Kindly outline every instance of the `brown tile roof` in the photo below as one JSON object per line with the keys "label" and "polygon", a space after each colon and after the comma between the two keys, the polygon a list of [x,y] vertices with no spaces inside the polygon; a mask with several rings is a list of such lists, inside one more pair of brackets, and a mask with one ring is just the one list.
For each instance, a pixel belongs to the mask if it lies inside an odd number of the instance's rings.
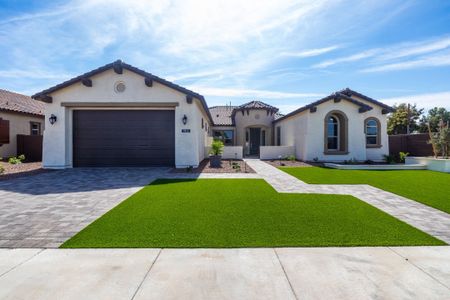
{"label": "brown tile roof", "polygon": [[0,89],[0,110],[7,111],[13,111],[15,112],[31,114],[43,116],[44,114],[44,103],[32,99],[31,97],[2,89]]}
{"label": "brown tile roof", "polygon": [[215,106],[209,108],[214,124],[215,125],[230,126],[234,125],[233,123],[232,116],[231,118],[234,109],[238,107],[236,106]]}
{"label": "brown tile roof", "polygon": [[246,103],[238,107],[238,109],[267,109],[275,111],[278,111],[278,108],[275,107],[260,101],[253,101]]}

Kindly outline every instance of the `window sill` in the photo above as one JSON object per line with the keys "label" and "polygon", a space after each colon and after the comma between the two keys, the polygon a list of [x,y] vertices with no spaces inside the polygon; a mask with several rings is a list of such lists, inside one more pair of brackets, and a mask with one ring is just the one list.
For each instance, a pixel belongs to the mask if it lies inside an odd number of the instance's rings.
{"label": "window sill", "polygon": [[347,151],[324,151],[324,154],[327,155],[346,155],[350,153]]}
{"label": "window sill", "polygon": [[366,145],[367,150],[368,149],[381,148],[382,148],[382,145]]}

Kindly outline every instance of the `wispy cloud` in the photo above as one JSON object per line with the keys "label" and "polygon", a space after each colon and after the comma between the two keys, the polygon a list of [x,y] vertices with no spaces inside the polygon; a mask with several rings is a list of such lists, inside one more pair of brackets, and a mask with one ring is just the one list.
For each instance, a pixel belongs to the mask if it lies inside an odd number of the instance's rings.
{"label": "wispy cloud", "polygon": [[322,48],[310,49],[297,52],[285,52],[281,53],[282,56],[299,57],[301,58],[318,56],[324,54],[328,53],[337,49],[341,47],[338,45],[333,45],[335,46],[331,46]]}
{"label": "wispy cloud", "polygon": [[263,99],[275,99],[298,98],[307,98],[320,97],[324,94],[316,93],[293,93],[274,91],[251,89],[246,89],[224,88],[205,87],[199,86],[190,86],[189,88],[198,92],[206,96],[236,97],[246,98]]}
{"label": "wispy cloud", "polygon": [[376,49],[372,49],[374,50],[369,50],[344,57],[337,58],[335,59],[327,60],[323,62],[313,65],[313,68],[326,68],[337,64],[351,62],[357,61],[368,58],[372,57],[376,54],[378,50]]}
{"label": "wispy cloud", "polygon": [[447,55],[440,52],[450,48],[450,37],[445,36],[443,37],[413,42],[401,43],[381,48],[375,48],[352,54],[345,56],[323,61],[312,66],[314,68],[323,69],[340,64],[361,61],[369,66],[361,70],[364,72],[375,72],[401,70],[422,67],[426,67],[448,65]]}
{"label": "wispy cloud", "polygon": [[22,70],[15,69],[11,70],[0,70],[0,77],[7,78],[15,78],[38,79],[61,79],[73,77],[69,74],[65,73],[59,73],[52,71],[53,72],[48,71],[36,70],[35,69],[31,70]]}
{"label": "wispy cloud", "polygon": [[382,102],[391,105],[402,103],[415,103],[421,108],[430,109],[434,107],[442,107],[446,108],[450,110],[450,90],[445,92],[432,93],[420,94],[414,94],[405,96],[390,98],[383,99]]}
{"label": "wispy cloud", "polygon": [[367,68],[362,70],[362,72],[381,72],[392,71],[405,70],[417,68],[429,67],[433,67],[450,66],[450,52],[445,54],[440,54],[422,57],[417,58],[406,61],[396,63],[386,64],[379,66]]}

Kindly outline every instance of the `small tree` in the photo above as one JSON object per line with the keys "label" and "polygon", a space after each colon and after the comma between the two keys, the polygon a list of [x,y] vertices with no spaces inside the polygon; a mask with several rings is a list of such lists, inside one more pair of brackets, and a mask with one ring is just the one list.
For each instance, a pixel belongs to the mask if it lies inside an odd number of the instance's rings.
{"label": "small tree", "polygon": [[429,143],[432,144],[434,155],[436,157],[440,155],[438,154],[441,154],[443,158],[448,158],[450,150],[450,131],[449,124],[447,121],[447,125],[442,119],[439,124],[438,131],[439,132],[433,133],[432,133],[430,125],[429,128],[429,132],[430,138]]}
{"label": "small tree", "polygon": [[410,132],[416,131],[418,128],[417,122],[424,110],[417,108],[416,104],[412,105],[408,105],[407,103],[402,103],[398,105],[394,105],[395,110],[388,118],[388,134],[392,135],[401,134],[407,134],[407,129],[409,126]]}
{"label": "small tree", "polygon": [[222,141],[217,139],[216,139],[212,142],[211,147],[210,154],[216,156],[221,155],[223,152],[224,145]]}

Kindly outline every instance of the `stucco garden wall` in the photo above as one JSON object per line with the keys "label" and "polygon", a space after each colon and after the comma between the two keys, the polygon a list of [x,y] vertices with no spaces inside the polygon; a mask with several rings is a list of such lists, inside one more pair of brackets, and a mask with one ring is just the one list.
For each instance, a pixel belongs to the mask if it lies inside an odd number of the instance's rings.
{"label": "stucco garden wall", "polygon": [[261,146],[260,149],[260,159],[264,160],[271,159],[280,159],[284,158],[288,156],[295,155],[295,147],[293,146]]}

